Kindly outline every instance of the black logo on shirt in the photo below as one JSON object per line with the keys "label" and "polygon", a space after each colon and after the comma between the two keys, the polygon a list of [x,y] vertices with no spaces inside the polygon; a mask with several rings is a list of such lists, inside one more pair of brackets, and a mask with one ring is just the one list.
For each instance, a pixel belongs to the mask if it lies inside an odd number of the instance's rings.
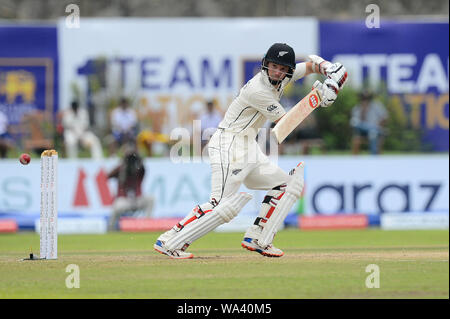
{"label": "black logo on shirt", "polygon": [[236,175],[240,172],[241,172],[241,169],[236,169],[231,172],[233,173],[231,174]]}
{"label": "black logo on shirt", "polygon": [[274,111],[277,107],[277,105],[271,105],[267,107],[267,111],[270,112]]}

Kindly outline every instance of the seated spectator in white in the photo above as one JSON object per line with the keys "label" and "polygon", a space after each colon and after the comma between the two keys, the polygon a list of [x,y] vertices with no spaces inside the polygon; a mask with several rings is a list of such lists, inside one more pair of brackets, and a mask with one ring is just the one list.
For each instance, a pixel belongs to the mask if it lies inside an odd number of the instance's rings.
{"label": "seated spectator in white", "polygon": [[129,142],[132,142],[136,140],[138,125],[138,119],[137,114],[135,110],[129,107],[129,102],[127,98],[122,97],[119,106],[114,109],[111,114],[111,127],[115,145],[115,149],[116,149]]}
{"label": "seated spectator in white", "polygon": [[9,148],[11,148],[12,142],[8,129],[9,123],[7,116],[2,112],[0,110],[0,158],[6,158],[7,154]]}
{"label": "seated spectator in white", "polygon": [[89,129],[89,116],[87,110],[84,108],[80,108],[78,102],[73,101],[70,108],[64,110],[62,119],[64,130],[64,140],[68,159],[69,158],[78,158],[78,149],[79,143],[84,147],[90,149],[92,158],[98,160],[103,158],[103,150],[100,141],[97,136],[92,133]]}
{"label": "seated spectator in white", "polygon": [[[200,116],[201,125],[202,147],[207,143],[210,138],[217,128],[222,119],[222,115],[214,106],[214,101],[208,101],[206,107],[206,112]],[[206,132],[205,134],[205,130],[209,130]]]}

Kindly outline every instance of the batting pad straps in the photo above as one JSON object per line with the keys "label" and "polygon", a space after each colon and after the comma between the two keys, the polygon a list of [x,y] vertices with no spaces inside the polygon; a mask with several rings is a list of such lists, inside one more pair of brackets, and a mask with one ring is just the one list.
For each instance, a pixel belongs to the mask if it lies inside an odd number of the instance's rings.
{"label": "batting pad straps", "polygon": [[185,226],[197,219],[200,218],[207,213],[211,212],[214,207],[213,203],[208,202],[203,204],[195,206],[194,208],[187,216],[173,227],[174,230],[178,232],[182,230]]}
{"label": "batting pad straps", "polygon": [[221,200],[219,204],[210,212],[184,226],[177,234],[166,242],[165,245],[168,250],[181,249],[186,244],[191,244],[192,242],[205,235],[219,226],[232,220],[248,202],[253,197],[249,194],[245,193],[238,193]]}
{"label": "batting pad straps", "polygon": [[259,245],[264,247],[272,243],[273,238],[279,227],[282,224],[288,213],[297,200],[299,199],[303,189],[304,181],[304,163],[300,163],[295,170],[290,181],[287,184],[285,193],[281,197],[272,214],[265,224],[258,240]]}
{"label": "batting pad straps", "polygon": [[263,202],[261,203],[265,204],[269,204],[273,197],[274,196],[266,195],[264,198]]}
{"label": "batting pad straps", "polygon": [[261,208],[257,218],[254,223],[255,225],[264,226],[267,221],[271,216],[279,200],[281,199],[285,192],[286,184],[282,184],[268,191],[262,202]]}

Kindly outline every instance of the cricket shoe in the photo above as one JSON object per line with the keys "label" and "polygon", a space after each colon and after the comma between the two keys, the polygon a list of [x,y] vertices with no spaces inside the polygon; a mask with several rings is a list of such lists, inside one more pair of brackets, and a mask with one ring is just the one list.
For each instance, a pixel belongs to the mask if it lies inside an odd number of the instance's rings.
{"label": "cricket shoe", "polygon": [[242,240],[241,246],[246,249],[251,251],[255,251],[261,254],[262,255],[269,257],[280,257],[284,255],[284,252],[270,244],[270,245],[266,246],[265,248],[259,245],[258,244],[256,240],[248,237],[244,237],[243,242]]}
{"label": "cricket shoe", "polygon": [[194,257],[192,253],[188,253],[183,250],[187,248],[188,247],[183,247],[184,249],[167,250],[164,246],[163,242],[159,240],[158,239],[154,245],[154,249],[158,252],[165,255],[169,256],[170,258],[177,259],[190,259]]}

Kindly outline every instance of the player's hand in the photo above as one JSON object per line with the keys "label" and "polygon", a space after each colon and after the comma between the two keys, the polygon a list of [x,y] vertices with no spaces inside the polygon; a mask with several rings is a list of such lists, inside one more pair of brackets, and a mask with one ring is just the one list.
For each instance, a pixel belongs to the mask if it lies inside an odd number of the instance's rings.
{"label": "player's hand", "polygon": [[313,89],[317,89],[322,97],[322,101],[320,105],[323,107],[327,107],[333,104],[337,97],[338,91],[339,93],[339,88],[337,83],[330,79],[326,79],[323,83],[317,80],[313,85]]}
{"label": "player's hand", "polygon": [[337,62],[327,66],[325,70],[326,76],[333,81],[338,84],[339,90],[343,87],[347,79],[348,75],[348,74],[345,68],[341,63]]}

